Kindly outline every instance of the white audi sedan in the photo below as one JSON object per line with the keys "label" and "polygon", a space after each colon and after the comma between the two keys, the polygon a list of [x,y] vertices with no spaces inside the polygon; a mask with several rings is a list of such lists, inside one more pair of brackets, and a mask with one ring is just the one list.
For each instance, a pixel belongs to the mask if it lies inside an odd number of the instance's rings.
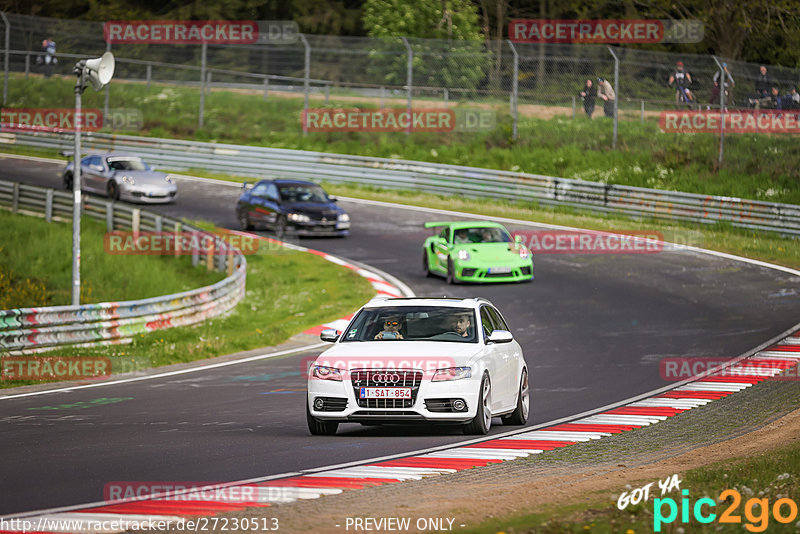
{"label": "white audi sedan", "polygon": [[530,401],[528,372],[520,345],[514,339],[501,313],[487,299],[409,298],[376,297],[356,313],[344,331],[324,330],[320,339],[335,343],[314,361],[308,371],[307,419],[310,432],[315,435],[334,435],[340,423],[353,422],[365,425],[420,422],[461,424],[466,434],[487,434],[494,416],[500,417],[504,424],[524,425],[528,418]]}

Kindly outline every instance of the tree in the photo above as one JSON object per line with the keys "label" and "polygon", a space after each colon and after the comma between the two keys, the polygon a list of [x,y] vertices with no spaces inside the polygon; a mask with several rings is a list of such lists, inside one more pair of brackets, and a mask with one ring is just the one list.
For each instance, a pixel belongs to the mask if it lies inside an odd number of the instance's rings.
{"label": "tree", "polygon": [[369,36],[381,39],[374,44],[370,52],[369,72],[390,84],[402,85],[406,80],[406,66],[408,59],[401,37],[408,37],[413,51],[413,67],[414,85],[473,90],[484,77],[489,61],[489,55],[479,27],[477,8],[467,0],[367,0],[364,5],[363,24]]}

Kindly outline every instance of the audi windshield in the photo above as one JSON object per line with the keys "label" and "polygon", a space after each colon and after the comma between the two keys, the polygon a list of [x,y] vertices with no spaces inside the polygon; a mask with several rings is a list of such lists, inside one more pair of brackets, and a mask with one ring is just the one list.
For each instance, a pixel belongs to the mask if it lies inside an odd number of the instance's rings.
{"label": "audi windshield", "polygon": [[363,308],[348,330],[342,337],[343,342],[379,341],[384,342],[420,341],[433,341],[477,343],[475,314],[473,309],[453,307],[421,307],[400,306],[396,307]]}

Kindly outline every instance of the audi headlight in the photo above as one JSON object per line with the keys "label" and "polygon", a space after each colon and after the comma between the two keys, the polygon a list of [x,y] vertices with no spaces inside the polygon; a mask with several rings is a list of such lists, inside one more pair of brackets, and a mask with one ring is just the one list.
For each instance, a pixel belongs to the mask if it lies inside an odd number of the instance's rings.
{"label": "audi headlight", "polygon": [[343,222],[349,222],[350,220],[350,218],[348,214],[346,213],[340,213],[337,218],[338,221]]}
{"label": "audi headlight", "polygon": [[287,215],[288,219],[294,222],[308,222],[310,221],[310,217],[308,215],[297,213],[291,213]]}
{"label": "audi headlight", "polygon": [[312,378],[323,380],[342,381],[342,376],[341,372],[338,368],[323,366],[315,365],[312,369]]}
{"label": "audi headlight", "polygon": [[452,368],[437,369],[434,374],[431,380],[432,382],[457,380],[469,378],[471,377],[471,367],[450,367]]}
{"label": "audi headlight", "polygon": [[122,182],[129,185],[135,185],[135,181],[133,177],[129,176],[123,176],[122,178]]}
{"label": "audi headlight", "polygon": [[458,251],[458,259],[462,261],[467,261],[470,259],[470,255],[468,251],[463,249]]}

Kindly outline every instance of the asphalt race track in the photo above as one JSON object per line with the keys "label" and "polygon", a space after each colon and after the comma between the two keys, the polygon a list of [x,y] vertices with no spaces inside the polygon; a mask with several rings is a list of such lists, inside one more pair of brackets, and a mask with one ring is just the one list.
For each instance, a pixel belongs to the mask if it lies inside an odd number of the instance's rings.
{"label": "asphalt race track", "polygon": [[[589,410],[666,385],[658,373],[661,358],[685,356],[734,357],[785,331],[800,319],[800,281],[786,273],[690,251],[616,255],[542,254],[536,256],[534,283],[482,286],[447,286],[443,279],[426,279],[421,270],[421,244],[428,231],[422,228],[423,221],[449,219],[438,214],[341,200],[354,221],[352,235],[345,239],[303,239],[300,244],[380,268],[407,283],[420,296],[485,296],[495,303],[506,317],[523,348],[531,371],[533,399],[531,425]],[[229,481],[335,464],[461,441],[465,437],[455,428],[342,425],[336,437],[311,437],[305,425],[303,359],[315,354],[301,353],[291,356],[127,384],[0,401],[0,471],[3,475],[0,515],[103,500],[103,485],[116,481]],[[237,228],[233,209],[239,188],[182,180],[176,204],[147,208],[167,214],[208,220],[224,227]],[[0,158],[0,178],[60,188],[57,164]],[[495,433],[505,429],[496,418]]]}

